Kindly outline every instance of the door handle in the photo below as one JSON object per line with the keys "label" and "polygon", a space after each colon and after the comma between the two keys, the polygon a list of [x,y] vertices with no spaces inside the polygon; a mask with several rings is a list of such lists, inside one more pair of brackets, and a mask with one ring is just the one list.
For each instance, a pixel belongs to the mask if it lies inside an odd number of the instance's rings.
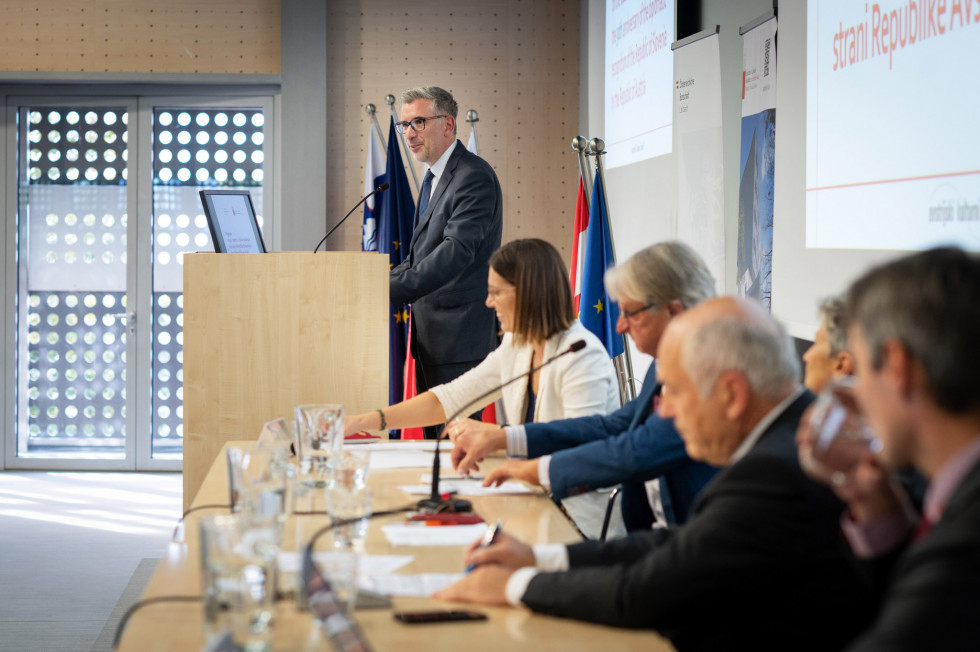
{"label": "door handle", "polygon": [[135,311],[128,311],[130,312],[111,313],[109,314],[117,319],[124,320],[130,335],[134,335],[137,316]]}

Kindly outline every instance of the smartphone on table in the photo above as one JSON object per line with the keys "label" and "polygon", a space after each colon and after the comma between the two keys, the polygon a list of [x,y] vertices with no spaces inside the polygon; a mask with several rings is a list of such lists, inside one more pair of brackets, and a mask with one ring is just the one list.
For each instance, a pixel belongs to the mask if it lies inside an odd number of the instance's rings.
{"label": "smartphone on table", "polygon": [[479,612],[463,610],[426,610],[428,611],[394,612],[395,619],[406,624],[416,624],[446,622],[477,621],[485,621],[488,617],[484,614]]}

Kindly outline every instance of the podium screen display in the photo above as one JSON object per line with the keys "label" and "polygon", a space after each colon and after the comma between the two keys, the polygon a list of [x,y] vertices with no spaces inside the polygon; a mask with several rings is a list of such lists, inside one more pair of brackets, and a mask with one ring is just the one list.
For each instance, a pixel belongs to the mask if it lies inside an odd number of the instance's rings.
{"label": "podium screen display", "polygon": [[262,253],[266,252],[256,218],[250,195],[247,190],[208,190],[199,191],[216,253]]}

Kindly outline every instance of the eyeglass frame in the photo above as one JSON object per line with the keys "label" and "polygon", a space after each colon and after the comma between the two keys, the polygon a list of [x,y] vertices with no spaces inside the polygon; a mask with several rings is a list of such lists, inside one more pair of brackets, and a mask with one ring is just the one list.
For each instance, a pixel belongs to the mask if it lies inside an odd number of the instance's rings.
{"label": "eyeglass frame", "polygon": [[620,316],[624,317],[627,320],[629,320],[643,312],[650,310],[656,307],[657,303],[651,303],[632,311],[627,311],[620,309]]}
{"label": "eyeglass frame", "polygon": [[[394,122],[394,124],[396,131],[401,134],[405,133],[410,126],[417,134],[425,130],[427,121],[436,119],[449,117],[448,113],[425,117],[416,117],[409,121]],[[417,128],[413,123],[417,121],[421,121],[421,127]]]}

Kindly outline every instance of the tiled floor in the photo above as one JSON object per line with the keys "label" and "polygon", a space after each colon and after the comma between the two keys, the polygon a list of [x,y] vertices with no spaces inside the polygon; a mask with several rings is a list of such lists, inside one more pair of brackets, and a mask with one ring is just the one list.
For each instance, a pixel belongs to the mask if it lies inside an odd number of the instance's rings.
{"label": "tiled floor", "polygon": [[180,473],[7,472],[0,472],[0,651],[50,652],[89,650],[141,559],[163,557],[174,526],[181,513],[182,485]]}

